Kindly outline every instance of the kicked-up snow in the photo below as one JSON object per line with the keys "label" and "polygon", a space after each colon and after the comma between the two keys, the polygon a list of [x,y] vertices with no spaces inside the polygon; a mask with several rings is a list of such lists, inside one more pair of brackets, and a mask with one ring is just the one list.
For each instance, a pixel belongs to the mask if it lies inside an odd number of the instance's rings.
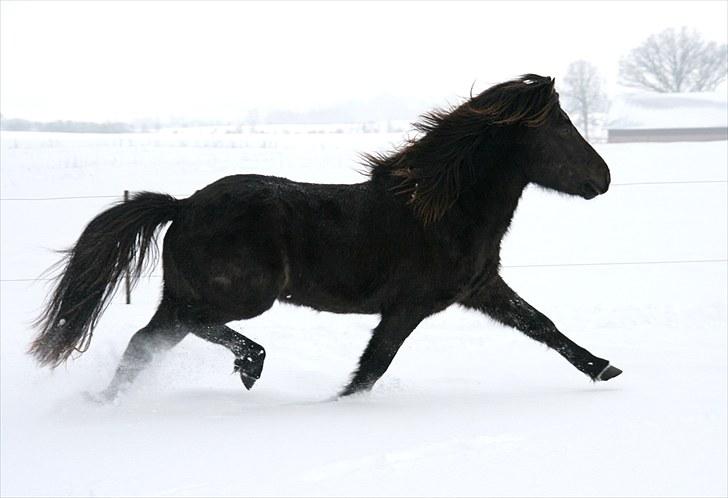
{"label": "kicked-up snow", "polygon": [[131,335],[151,318],[160,292],[159,268],[141,281],[128,306],[119,295],[99,322],[89,352],[53,372],[39,369],[25,352],[33,334],[31,325],[49,289],[46,282],[30,282],[58,258],[52,251],[72,245],[87,222],[114,199],[18,200],[32,198],[121,195],[124,190],[154,190],[184,196],[218,178],[233,173],[262,173],[315,182],[357,182],[356,153],[388,149],[402,138],[394,134],[226,134],[205,132],[99,136],[2,132],[0,336],[0,495],[5,496],[169,496],[389,496],[393,495],[518,496],[725,496],[727,492],[727,302],[727,143],[620,144],[597,146],[613,172],[610,192],[590,202],[531,187],[525,193],[503,247],[503,276],[519,294],[551,318],[568,337],[624,370],[624,375],[605,383],[593,383],[554,352],[479,314],[454,307],[424,321],[406,342],[390,368],[371,393],[340,400],[332,399],[354,368],[378,317],[328,314],[279,304],[261,317],[231,325],[266,347],[268,355],[262,379],[247,393],[233,371],[230,352],[191,336],[150,368],[128,392],[111,404],[94,404],[85,395],[105,388]]}

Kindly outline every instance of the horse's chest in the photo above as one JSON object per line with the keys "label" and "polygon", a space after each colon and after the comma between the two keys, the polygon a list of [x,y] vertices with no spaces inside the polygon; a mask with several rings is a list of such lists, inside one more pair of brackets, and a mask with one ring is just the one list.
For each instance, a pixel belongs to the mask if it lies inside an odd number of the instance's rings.
{"label": "horse's chest", "polygon": [[458,273],[458,300],[468,296],[474,291],[488,285],[498,274],[499,264],[499,256],[496,252],[495,254],[480,254],[465,262]]}

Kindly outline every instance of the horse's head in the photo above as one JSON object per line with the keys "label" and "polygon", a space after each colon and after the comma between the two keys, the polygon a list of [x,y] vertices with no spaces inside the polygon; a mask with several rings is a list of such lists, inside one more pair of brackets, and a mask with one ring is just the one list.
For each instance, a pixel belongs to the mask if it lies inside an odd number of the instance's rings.
{"label": "horse's head", "polygon": [[532,122],[519,127],[517,143],[514,152],[528,181],[564,193],[581,196],[586,199],[591,199],[606,192],[610,184],[610,171],[604,160],[581,135],[559,104],[558,95],[554,89],[554,79],[547,78],[548,83],[541,89],[533,89],[545,93],[550,104],[544,107],[544,113]]}
{"label": "horse's head", "polygon": [[530,182],[562,192],[590,199],[607,191],[610,181],[609,169],[604,161],[579,133],[561,108],[552,78],[529,74],[518,79],[495,85],[457,107],[425,113],[415,127],[423,135],[392,154],[363,155],[373,179],[386,185],[396,194],[406,199],[420,218],[426,223],[438,220],[458,201],[464,190],[483,191],[479,187],[504,181],[503,172],[512,173],[512,185],[521,188]]}

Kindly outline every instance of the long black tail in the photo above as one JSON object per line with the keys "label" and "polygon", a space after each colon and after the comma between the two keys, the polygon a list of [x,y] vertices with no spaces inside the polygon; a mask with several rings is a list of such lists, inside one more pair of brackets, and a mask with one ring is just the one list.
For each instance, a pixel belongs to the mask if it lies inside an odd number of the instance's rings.
{"label": "long black tail", "polygon": [[120,203],[101,213],[89,223],[73,248],[67,250],[64,259],[58,263],[64,266],[52,294],[36,324],[40,332],[31,345],[29,353],[35,356],[39,363],[54,368],[67,360],[74,350],[83,352],[88,348],[94,327],[114,294],[123,275],[128,271],[133,285],[142,273],[147,262],[155,260],[158,252],[155,239],[156,233],[161,224],[176,219],[180,202],[171,196],[157,193],[143,192],[134,195],[130,201]]}

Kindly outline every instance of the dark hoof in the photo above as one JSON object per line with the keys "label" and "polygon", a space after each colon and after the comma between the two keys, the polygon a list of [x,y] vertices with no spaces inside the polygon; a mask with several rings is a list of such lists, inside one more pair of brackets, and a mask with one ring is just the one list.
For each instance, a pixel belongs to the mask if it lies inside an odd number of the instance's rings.
{"label": "dark hoof", "polygon": [[265,352],[261,349],[260,351],[248,353],[245,357],[236,359],[234,362],[234,372],[239,372],[243,384],[247,390],[251,389],[262,374],[263,365],[265,356]]}
{"label": "dark hoof", "polygon": [[254,385],[257,379],[249,376],[242,372],[240,372],[240,376],[243,384],[247,390],[251,390]]}
{"label": "dark hoof", "polygon": [[597,376],[597,381],[606,381],[618,376],[622,374],[622,370],[613,366],[609,365]]}
{"label": "dark hoof", "polygon": [[341,398],[364,393],[371,391],[373,387],[374,383],[368,383],[364,384],[356,383],[350,383],[347,387],[342,390],[338,395],[339,398]]}
{"label": "dark hoof", "polygon": [[337,398],[341,398],[349,396],[361,391],[353,389],[351,387],[347,387],[338,393]]}

